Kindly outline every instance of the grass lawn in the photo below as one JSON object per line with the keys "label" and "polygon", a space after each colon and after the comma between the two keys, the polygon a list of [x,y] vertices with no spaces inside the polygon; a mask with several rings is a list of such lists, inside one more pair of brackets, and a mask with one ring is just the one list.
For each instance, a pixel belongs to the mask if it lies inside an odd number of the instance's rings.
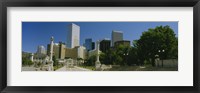
{"label": "grass lawn", "polygon": [[62,65],[57,65],[59,66],[54,66],[54,71],[55,71],[60,68],[64,66]]}
{"label": "grass lawn", "polygon": [[118,67],[114,67],[108,70],[109,71],[178,71],[178,67],[158,67],[146,66],[142,67],[138,66],[122,66]]}

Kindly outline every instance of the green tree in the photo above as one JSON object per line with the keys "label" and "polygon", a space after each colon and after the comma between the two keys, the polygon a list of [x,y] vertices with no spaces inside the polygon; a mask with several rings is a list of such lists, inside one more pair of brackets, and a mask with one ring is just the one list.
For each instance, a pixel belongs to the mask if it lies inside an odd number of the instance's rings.
{"label": "green tree", "polygon": [[28,65],[29,66],[33,64],[34,63],[30,60],[31,54],[32,53],[24,52],[22,51],[22,65]]}
{"label": "green tree", "polygon": [[94,56],[90,56],[88,59],[84,60],[87,62],[84,62],[84,65],[87,66],[94,66],[95,64],[96,59],[96,55],[92,55]]}
{"label": "green tree", "polygon": [[102,64],[109,65],[113,64],[113,62],[111,58],[112,58],[112,55],[111,50],[106,51],[104,54],[103,51],[100,55],[100,61]]}
{"label": "green tree", "polygon": [[127,65],[129,65],[130,61],[129,63],[129,52],[131,48],[130,46],[128,46],[120,45],[116,47],[113,49],[111,49],[105,52],[106,53],[101,53],[100,56],[100,60],[102,64],[111,65],[124,65],[122,66]]}
{"label": "green tree", "polygon": [[138,56],[137,48],[135,47],[131,47],[129,53],[128,58],[127,65],[131,66],[132,65],[142,65],[140,61],[139,63]]}
{"label": "green tree", "polygon": [[78,62],[80,60],[83,60],[83,58],[77,58]]}
{"label": "green tree", "polygon": [[57,61],[55,56],[54,55],[52,59],[53,61],[53,66],[58,66],[58,61]]}
{"label": "green tree", "polygon": [[34,63],[29,59],[24,57],[22,57],[22,65],[27,66],[27,65],[30,66]]}
{"label": "green tree", "polygon": [[[145,60],[151,63],[153,67],[154,65],[155,67],[155,55],[159,55],[160,58],[165,59],[173,58],[177,58],[178,50],[178,41],[174,32],[169,26],[159,26],[155,28],[148,29],[148,31],[143,32],[142,35],[135,45],[137,45],[136,46],[138,50],[138,56],[140,61],[144,62]],[[162,51],[163,50],[165,51]],[[162,52],[159,52],[160,51]]]}
{"label": "green tree", "polygon": [[130,46],[120,45],[116,47],[116,51],[115,49],[117,56],[116,54],[116,58],[119,59],[117,61],[119,65],[128,65],[128,59],[130,48]]}

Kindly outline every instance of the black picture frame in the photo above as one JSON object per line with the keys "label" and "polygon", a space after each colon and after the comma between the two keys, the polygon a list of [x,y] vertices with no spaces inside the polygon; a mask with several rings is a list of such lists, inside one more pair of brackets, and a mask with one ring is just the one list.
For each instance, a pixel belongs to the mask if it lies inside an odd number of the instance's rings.
{"label": "black picture frame", "polygon": [[[82,93],[86,92],[90,93],[97,92],[102,92],[109,93],[107,92],[126,93],[180,93],[198,93],[200,92],[199,87],[200,83],[199,72],[200,68],[199,59],[200,48],[199,47],[200,35],[199,30],[200,32],[200,0],[3,0],[1,1],[0,2],[0,29],[0,64],[0,91],[3,93],[25,93],[30,92],[28,93],[33,93],[37,92],[38,93],[42,92],[49,93],[55,93],[53,92],[60,93],[65,92],[78,93]],[[194,29],[193,34],[193,44],[194,42],[193,49],[194,47],[193,54],[194,54],[193,61],[194,65],[193,66],[193,83],[195,85],[190,87],[186,86],[185,87],[179,86],[135,86],[131,87],[125,86],[89,86],[85,87],[81,86],[73,87],[72,86],[64,87],[54,86],[50,87],[46,86],[38,87],[40,86],[35,87],[27,86],[7,86],[7,31],[7,7],[26,7],[65,7],[69,6],[74,7],[86,7],[90,6],[95,7],[193,7],[193,24],[194,22],[193,29]]]}

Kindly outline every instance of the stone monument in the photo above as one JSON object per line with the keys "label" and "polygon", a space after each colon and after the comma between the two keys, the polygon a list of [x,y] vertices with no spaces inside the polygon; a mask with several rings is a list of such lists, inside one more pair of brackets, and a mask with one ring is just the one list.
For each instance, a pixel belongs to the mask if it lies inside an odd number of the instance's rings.
{"label": "stone monument", "polygon": [[101,42],[97,41],[96,42],[96,49],[97,55],[96,59],[97,57],[95,64],[96,71],[97,70],[101,70],[101,64],[99,60],[99,43]]}
{"label": "stone monument", "polygon": [[53,42],[54,40],[53,35],[50,40],[51,41],[50,44],[50,61],[52,61],[53,55],[53,47],[54,43]]}
{"label": "stone monument", "polygon": [[53,55],[53,48],[54,42],[53,44],[54,40],[53,35],[50,40],[50,57],[48,62],[47,62],[49,67],[48,70],[49,71],[53,71],[54,70],[53,65],[53,59],[52,61]]}
{"label": "stone monument", "polygon": [[32,52],[31,55],[30,59],[33,63],[33,58],[34,54]]}

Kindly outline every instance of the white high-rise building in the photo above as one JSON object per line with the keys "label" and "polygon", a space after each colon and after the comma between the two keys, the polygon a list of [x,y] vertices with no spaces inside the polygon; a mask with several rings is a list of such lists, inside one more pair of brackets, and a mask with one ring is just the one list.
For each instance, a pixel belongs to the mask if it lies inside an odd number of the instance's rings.
{"label": "white high-rise building", "polygon": [[37,54],[46,54],[46,51],[44,46],[38,46],[37,50]]}
{"label": "white high-rise building", "polygon": [[67,42],[66,43],[68,44],[66,44],[68,48],[74,48],[75,46],[79,46],[80,44],[80,27],[77,25],[73,23],[69,25],[69,29],[67,33]]}
{"label": "white high-rise building", "polygon": [[121,31],[112,31],[112,46],[114,46],[114,44],[116,41],[120,41],[123,40],[123,32]]}

